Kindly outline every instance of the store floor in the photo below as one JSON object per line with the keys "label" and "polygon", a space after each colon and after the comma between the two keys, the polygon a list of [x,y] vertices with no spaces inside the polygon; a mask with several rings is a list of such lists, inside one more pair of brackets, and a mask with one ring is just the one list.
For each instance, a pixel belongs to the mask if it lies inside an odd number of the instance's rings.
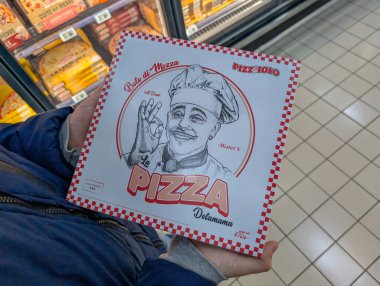
{"label": "store floor", "polygon": [[380,79],[380,0],[360,0],[356,1],[342,1],[267,49],[267,53],[302,59],[301,80],[296,99],[293,118],[286,148],[286,155],[281,168],[279,187],[274,207],[269,237],[281,242],[273,261],[273,270],[267,273],[232,279],[222,284],[236,286],[281,286],[285,285],[304,286],[346,285],[365,286],[380,285]]}

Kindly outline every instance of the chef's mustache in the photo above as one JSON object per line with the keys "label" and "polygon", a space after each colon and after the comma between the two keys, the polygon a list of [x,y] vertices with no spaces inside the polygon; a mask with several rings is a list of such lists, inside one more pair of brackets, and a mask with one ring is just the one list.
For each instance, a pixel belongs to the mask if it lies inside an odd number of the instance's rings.
{"label": "chef's mustache", "polygon": [[183,128],[179,126],[176,126],[172,128],[169,131],[169,132],[174,133],[181,133],[192,137],[196,137],[196,136],[195,132],[191,129]]}

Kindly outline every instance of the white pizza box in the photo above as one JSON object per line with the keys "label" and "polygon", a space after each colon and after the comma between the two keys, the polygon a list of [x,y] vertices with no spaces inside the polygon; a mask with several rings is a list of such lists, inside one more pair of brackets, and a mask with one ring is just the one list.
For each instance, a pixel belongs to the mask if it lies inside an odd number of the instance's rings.
{"label": "white pizza box", "polygon": [[258,257],[262,254],[286,140],[300,69],[300,61],[281,57],[129,31],[124,31],[121,37],[92,120],[66,200],[79,206],[242,253]]}

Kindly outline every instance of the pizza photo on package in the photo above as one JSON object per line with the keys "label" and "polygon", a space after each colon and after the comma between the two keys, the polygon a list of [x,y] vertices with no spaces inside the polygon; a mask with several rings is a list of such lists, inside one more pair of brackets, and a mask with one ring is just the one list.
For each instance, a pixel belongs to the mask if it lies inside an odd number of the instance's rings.
{"label": "pizza photo on package", "polygon": [[60,25],[76,17],[87,9],[85,2],[82,0],[18,0],[14,2],[16,2],[25,15],[29,20],[39,34],[46,31],[51,30]]}
{"label": "pizza photo on package", "polygon": [[9,5],[7,1],[0,0],[0,40],[10,52],[21,46],[29,39],[30,39],[30,35],[18,16],[14,11]]}
{"label": "pizza photo on package", "polygon": [[258,257],[262,254],[286,140],[300,69],[300,61],[274,56],[124,30],[121,36],[78,162],[66,200],[82,207],[231,250]]}

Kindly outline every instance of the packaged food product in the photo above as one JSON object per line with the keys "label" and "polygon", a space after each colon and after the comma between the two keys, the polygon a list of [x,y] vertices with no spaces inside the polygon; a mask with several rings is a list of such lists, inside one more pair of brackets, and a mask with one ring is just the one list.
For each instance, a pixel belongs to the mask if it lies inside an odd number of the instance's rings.
{"label": "packaged food product", "polygon": [[212,0],[211,3],[209,10],[206,11],[208,15],[209,16],[216,13],[217,12],[222,9],[234,2],[236,1],[234,0]]}
{"label": "packaged food product", "polygon": [[203,9],[205,12],[206,13],[211,11],[212,10],[213,0],[203,0],[202,4],[203,8]]}
{"label": "packaged food product", "polygon": [[138,2],[141,13],[143,17],[149,25],[159,32],[160,35],[164,34],[163,28],[160,17],[160,12],[158,8],[156,0],[140,0]]}
{"label": "packaged food product", "polygon": [[234,0],[213,0],[212,5],[211,15],[212,14],[213,14],[224,8],[229,5],[236,1]]}
{"label": "packaged food product", "polygon": [[[125,29],[127,30],[141,32],[148,34],[156,35],[160,35],[158,32],[146,25],[141,25],[137,26],[130,26]],[[108,44],[108,48],[109,52],[113,55],[115,52],[118,41],[122,32],[122,30],[121,30],[110,38]]]}
{"label": "packaged food product", "polygon": [[185,24],[186,28],[192,25],[195,24],[203,19],[212,15],[234,2],[236,0],[181,0],[182,9],[184,17]]}
{"label": "packaged food product", "polygon": [[97,39],[101,41],[106,39],[114,34],[120,30],[125,28],[141,19],[139,11],[136,5],[133,4],[123,8],[113,13],[112,14],[112,18],[101,24],[97,24],[95,23],[91,24],[91,27]]}
{"label": "packaged food product", "polygon": [[49,50],[33,59],[32,63],[44,83],[50,94],[57,103],[63,102],[80,91],[84,90],[104,77],[108,71],[108,67],[101,57],[95,51],[92,47],[79,37],[53,47]]}
{"label": "packaged food product", "polygon": [[23,24],[18,16],[12,8],[8,5],[7,1],[0,0],[0,39],[4,44],[8,50],[12,51],[24,44],[24,42],[30,38],[30,35]]}
{"label": "packaged food product", "polygon": [[133,17],[128,17],[116,22],[110,22],[103,25],[103,24],[96,29],[95,33],[98,38],[104,38],[106,34],[112,35],[116,33],[118,31],[125,28],[134,23],[140,19],[138,16],[131,16]]}
{"label": "packaged food product", "polygon": [[[76,171],[66,198],[70,202],[79,206],[133,221],[254,257],[262,257],[282,159],[284,154],[286,135],[291,123],[292,111],[301,65],[301,61],[239,50],[229,53],[220,53],[223,47],[211,45],[192,45],[183,40],[166,38],[127,31],[122,34],[123,44],[118,52],[117,63],[104,87],[104,100],[100,100],[82,151],[81,162]],[[143,118],[142,113],[150,113],[149,119]],[[217,117],[218,129],[213,128]],[[105,153],[106,144],[115,148],[107,148]],[[187,129],[182,126],[186,120]]]}
{"label": "packaged food product", "polygon": [[145,24],[141,17],[139,9],[136,4],[132,4],[127,6],[116,12],[112,13],[112,18],[103,23],[99,24],[93,23],[91,26],[92,32],[98,42],[107,50],[113,55],[115,51],[118,40],[120,36],[122,30],[129,29],[134,31],[138,31],[155,35],[160,35],[157,31],[153,29],[149,26]]}
{"label": "packaged food product", "polygon": [[86,4],[87,3],[89,7],[91,7],[104,3],[108,2],[108,0],[86,0]]}
{"label": "packaged food product", "polygon": [[5,80],[0,77],[0,123],[16,123],[21,122],[32,116],[36,114],[36,112],[26,104],[24,100],[5,82]]}
{"label": "packaged food product", "polygon": [[118,32],[110,38],[108,45],[108,51],[113,55],[114,55],[118,41],[122,32],[122,30]]}
{"label": "packaged food product", "polygon": [[205,17],[206,15],[203,9],[202,0],[181,0],[181,3],[185,22],[185,26],[187,27],[199,21]]}
{"label": "packaged food product", "polygon": [[50,30],[78,16],[79,14],[87,9],[85,2],[81,0],[16,0],[20,7],[38,32],[41,33],[47,30]]}
{"label": "packaged food product", "polygon": [[23,68],[24,70],[29,76],[32,80],[45,95],[48,96],[49,94],[45,87],[44,86],[38,74],[36,73],[28,60],[24,58],[20,58],[22,59],[19,59],[19,63]]}

